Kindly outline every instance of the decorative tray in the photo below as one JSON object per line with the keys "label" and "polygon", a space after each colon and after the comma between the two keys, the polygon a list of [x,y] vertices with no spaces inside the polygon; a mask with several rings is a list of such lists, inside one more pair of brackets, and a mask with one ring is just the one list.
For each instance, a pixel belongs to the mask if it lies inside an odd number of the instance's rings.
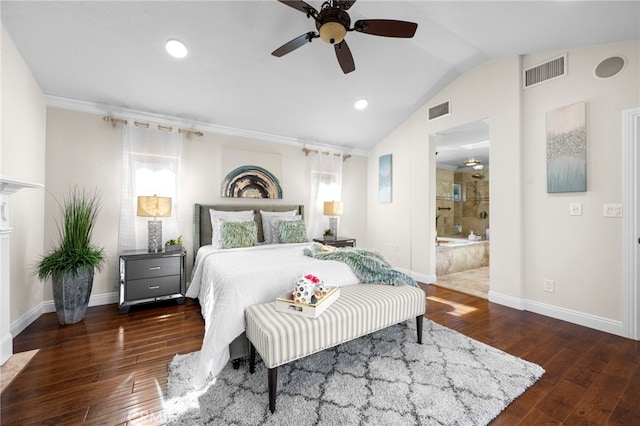
{"label": "decorative tray", "polygon": [[311,318],[316,318],[320,315],[332,304],[340,297],[340,288],[336,286],[332,287],[327,287],[330,289],[326,295],[315,304],[309,304],[296,302],[290,299],[291,292],[289,291],[276,299],[275,302],[276,310],[278,311]]}

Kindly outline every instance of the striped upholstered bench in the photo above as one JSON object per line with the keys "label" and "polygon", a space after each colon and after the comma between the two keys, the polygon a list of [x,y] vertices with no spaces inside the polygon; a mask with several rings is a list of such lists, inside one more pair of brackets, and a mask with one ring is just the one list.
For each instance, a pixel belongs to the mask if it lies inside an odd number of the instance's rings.
{"label": "striped upholstered bench", "polygon": [[409,286],[395,286],[372,284],[357,284],[342,287],[340,297],[322,314],[317,318],[313,319],[276,311],[274,302],[254,305],[246,309],[246,334],[250,342],[250,372],[254,374],[256,349],[262,358],[268,370],[269,408],[273,414],[275,407],[277,380],[277,367],[298,359],[412,318],[417,319],[417,342],[422,344],[422,321],[426,306],[425,294],[421,289]]}

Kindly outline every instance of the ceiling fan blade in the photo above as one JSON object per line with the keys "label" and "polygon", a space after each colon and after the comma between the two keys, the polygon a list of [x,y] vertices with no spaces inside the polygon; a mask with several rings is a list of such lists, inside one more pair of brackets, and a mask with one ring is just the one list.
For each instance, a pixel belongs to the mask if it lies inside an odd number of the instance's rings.
{"label": "ceiling fan blade", "polygon": [[340,8],[344,10],[347,10],[352,7],[356,0],[338,0],[337,3]]}
{"label": "ceiling fan blade", "polygon": [[281,46],[272,52],[272,56],[281,57],[289,53],[307,43],[311,42],[312,39],[319,36],[313,32],[309,32],[297,37]]}
{"label": "ceiling fan blade", "polygon": [[334,49],[340,66],[345,74],[346,74],[355,70],[355,66],[352,54],[345,40],[340,43],[334,45]]}
{"label": "ceiling fan blade", "polygon": [[405,38],[412,38],[416,31],[418,25],[415,23],[403,21],[380,19],[357,20],[354,25],[354,30],[360,32],[373,35],[390,37]]}
{"label": "ceiling fan blade", "polygon": [[308,15],[315,17],[318,13],[316,9],[305,2],[301,0],[277,0],[280,2]]}

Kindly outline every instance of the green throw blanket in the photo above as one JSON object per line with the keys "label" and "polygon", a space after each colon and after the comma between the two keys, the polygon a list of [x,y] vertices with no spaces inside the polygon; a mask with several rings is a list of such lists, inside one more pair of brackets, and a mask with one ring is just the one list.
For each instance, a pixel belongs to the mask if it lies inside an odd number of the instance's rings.
{"label": "green throw blanket", "polygon": [[417,287],[415,280],[406,274],[393,269],[389,263],[379,254],[365,249],[357,248],[342,248],[327,252],[322,252],[322,244],[315,243],[304,249],[304,254],[317,259],[326,260],[333,260],[340,261],[350,266],[356,276],[364,283],[376,283],[387,284],[396,286],[403,285],[408,285]]}

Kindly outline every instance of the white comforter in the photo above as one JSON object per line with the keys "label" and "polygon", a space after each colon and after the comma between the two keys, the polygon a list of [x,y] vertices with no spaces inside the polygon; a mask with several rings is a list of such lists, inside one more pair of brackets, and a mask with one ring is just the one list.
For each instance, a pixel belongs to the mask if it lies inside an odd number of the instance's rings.
{"label": "white comforter", "polygon": [[293,287],[296,280],[303,275],[312,274],[320,278],[325,284],[341,286],[359,283],[358,279],[347,265],[341,262],[314,259],[303,254],[303,250],[309,243],[301,244],[273,244],[240,249],[215,250],[212,246],[202,246],[197,254],[191,281],[186,296],[199,299],[205,324],[205,335],[196,372],[196,386],[202,386],[209,375],[216,376],[230,358],[228,345],[245,330],[244,311],[250,305],[271,301]]}

